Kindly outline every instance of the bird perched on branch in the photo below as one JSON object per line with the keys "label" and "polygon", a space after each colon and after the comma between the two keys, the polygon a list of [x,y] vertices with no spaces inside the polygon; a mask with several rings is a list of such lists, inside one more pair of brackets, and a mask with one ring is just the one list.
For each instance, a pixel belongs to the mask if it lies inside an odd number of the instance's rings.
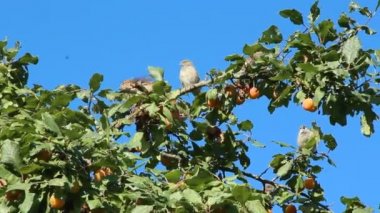
{"label": "bird perched on branch", "polygon": [[152,92],[153,88],[152,89],[153,83],[150,79],[144,78],[133,78],[135,79],[124,80],[120,86],[120,91],[127,93],[131,93],[144,92],[148,93]]}
{"label": "bird perched on branch", "polygon": [[314,134],[311,130],[304,126],[301,126],[298,133],[297,143],[300,149],[305,148],[311,148],[312,146],[312,150],[315,151],[316,145],[317,144],[311,145],[313,144],[308,144],[314,136]]}
{"label": "bird perched on branch", "polygon": [[[194,87],[194,84],[198,83],[200,80],[198,73],[193,64],[190,60],[182,60],[180,63],[181,68],[180,69],[180,74],[179,76],[182,86],[187,89],[190,88]],[[194,95],[197,95],[199,92],[200,94],[200,88],[197,88],[192,91]]]}

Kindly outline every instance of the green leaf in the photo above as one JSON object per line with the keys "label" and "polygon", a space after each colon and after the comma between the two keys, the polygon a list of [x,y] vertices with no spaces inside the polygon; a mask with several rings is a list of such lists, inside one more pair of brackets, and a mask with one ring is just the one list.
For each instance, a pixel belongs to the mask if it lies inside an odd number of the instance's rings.
{"label": "green leaf", "polygon": [[282,35],[279,30],[277,26],[271,25],[273,26],[269,27],[266,31],[264,31],[259,41],[264,43],[267,44],[273,44],[279,43],[281,42],[283,38]]}
{"label": "green leaf", "polygon": [[285,70],[280,70],[275,76],[271,77],[270,76],[270,80],[275,81],[281,81],[285,80],[290,79],[292,74],[288,71],[290,70],[287,70],[283,69]]}
{"label": "green leaf", "polygon": [[153,211],[154,207],[153,205],[138,205],[130,212],[133,213],[151,213]]}
{"label": "green leaf", "polygon": [[320,13],[320,8],[318,6],[319,0],[317,0],[317,2],[316,0],[310,9],[309,19],[311,23],[312,22],[313,22],[319,17]]}
{"label": "green leaf", "polygon": [[328,156],[326,156],[327,158],[327,162],[331,165],[335,167],[336,167],[336,165],[334,161]]}
{"label": "green leaf", "polygon": [[1,178],[8,180],[10,182],[14,182],[19,181],[19,177],[18,177],[11,172],[6,169],[4,164],[2,165],[0,165],[0,170]]}
{"label": "green leaf", "polygon": [[282,105],[287,105],[288,103],[289,97],[291,96],[291,92],[294,88],[293,86],[289,86],[287,87],[281,91],[281,92],[278,98],[271,103],[271,106],[274,107],[278,107]]}
{"label": "green leaf", "polygon": [[206,170],[198,167],[195,170],[195,174],[193,175],[189,178],[185,180],[186,184],[190,186],[192,189],[199,190],[203,189],[206,185],[208,183],[215,180],[213,174]]}
{"label": "green leaf", "polygon": [[250,131],[253,127],[253,125],[251,121],[250,120],[246,120],[242,122],[237,125],[239,129],[239,130],[246,131]]}
{"label": "green leaf", "polygon": [[34,172],[35,171],[43,169],[44,167],[34,163],[31,163],[31,164],[24,166],[22,166],[19,170],[21,173],[25,175],[25,174],[29,174]]}
{"label": "green leaf", "polygon": [[21,164],[20,152],[19,143],[8,139],[4,141],[1,148],[1,162],[7,164],[9,164],[15,167],[15,168],[19,168]]}
{"label": "green leaf", "polygon": [[251,190],[249,186],[247,185],[235,185],[232,190],[232,194],[236,200],[242,204],[244,204],[249,198],[251,194]]}
{"label": "green leaf", "polygon": [[359,11],[359,13],[369,18],[373,16],[372,12],[370,11],[368,7],[363,7],[365,8],[360,8]]}
{"label": "green leaf", "polygon": [[299,194],[300,190],[301,192],[304,186],[304,182],[301,176],[298,176],[296,180],[295,186],[296,192],[297,194],[298,192]]}
{"label": "green leaf", "polygon": [[[258,43],[254,43],[256,44],[250,45],[245,44],[243,48],[243,53],[250,56],[254,56],[256,54],[254,53],[264,52],[262,51],[267,51],[265,47],[263,47],[263,45]],[[244,58],[243,60],[245,60]]]}
{"label": "green leaf", "polygon": [[147,151],[149,148],[150,147],[148,143],[145,142],[144,137],[144,133],[142,132],[136,132],[127,145],[127,146],[129,149],[133,149],[134,148],[142,151],[143,153]]}
{"label": "green leaf", "polygon": [[248,212],[257,213],[266,213],[268,212],[263,205],[259,200],[250,200],[245,203],[246,208],[247,206]]}
{"label": "green leaf", "polygon": [[324,135],[322,138],[323,142],[324,140],[327,147],[328,148],[331,150],[333,150],[337,147],[337,143],[335,139],[332,135],[328,134],[329,135]]}
{"label": "green leaf", "polygon": [[363,115],[361,117],[361,130],[362,134],[368,137],[373,133],[373,129],[372,131],[371,127],[367,121],[366,117],[367,116]]}
{"label": "green leaf", "polygon": [[151,77],[155,79],[157,81],[163,81],[164,73],[163,69],[158,67],[150,66],[149,65],[148,70],[149,72]]}
{"label": "green leaf", "polygon": [[8,185],[7,190],[8,191],[16,190],[29,191],[29,190],[32,185],[33,184],[28,183],[24,183],[18,182],[17,183],[10,185]]}
{"label": "green leaf", "polygon": [[183,192],[183,194],[184,198],[190,202],[191,203],[197,205],[201,205],[202,203],[202,197],[195,191],[191,189],[185,189]]}
{"label": "green leaf", "polygon": [[286,147],[295,148],[295,147],[287,143],[279,141],[271,141],[274,143],[280,146],[281,147]]}
{"label": "green leaf", "polygon": [[349,11],[352,12],[357,10],[361,8],[359,4],[354,1],[351,1],[349,5]]}
{"label": "green leaf", "polygon": [[352,24],[356,22],[353,20],[348,16],[344,13],[343,12],[340,16],[339,20],[338,18],[338,23],[340,27],[348,28],[348,29],[350,28],[350,24]]}
{"label": "green leaf", "polygon": [[100,85],[103,80],[103,75],[99,74],[100,73],[95,73],[91,78],[89,83],[90,89],[92,93],[96,92],[100,87]]}
{"label": "green leaf", "polygon": [[166,90],[167,84],[163,81],[155,81],[152,86],[153,90],[153,92],[159,95],[163,95],[166,94]]}
{"label": "green leaf", "polygon": [[218,97],[218,90],[216,89],[211,89],[207,91],[206,96],[207,100],[216,100]]}
{"label": "green leaf", "polygon": [[342,51],[342,52],[346,59],[346,62],[351,65],[358,56],[360,48],[361,50],[361,45],[359,39],[355,36],[354,36],[350,38],[343,44]]}
{"label": "green leaf", "polygon": [[378,0],[375,10],[376,12],[380,6],[380,0]]}
{"label": "green leaf", "polygon": [[174,170],[172,170],[166,173],[165,176],[168,181],[172,183],[178,183],[176,182],[180,181],[181,177],[181,171],[178,169]]}
{"label": "green leaf", "polygon": [[296,65],[298,66],[296,67],[298,67],[303,71],[305,72],[305,80],[307,81],[309,81],[318,73],[318,69],[316,67],[309,63],[300,63]]}
{"label": "green leaf", "polygon": [[321,22],[320,22],[317,29],[315,30],[318,35],[320,42],[325,45],[326,44],[330,41],[334,41],[338,36],[336,33],[336,31],[334,28],[334,23],[330,20],[325,20]]}
{"label": "green leaf", "polygon": [[380,61],[380,50],[376,50],[375,53],[376,59],[379,63]]}
{"label": "green leaf", "polygon": [[50,185],[48,186],[52,186],[63,187],[64,186],[66,181],[68,180],[64,178],[65,179],[59,178],[53,178],[55,179],[50,179],[48,183]]}
{"label": "green leaf", "polygon": [[37,64],[38,62],[38,57],[33,56],[29,53],[26,53],[25,55],[20,58],[19,58],[18,62],[24,65],[27,65],[31,63],[33,64]]}
{"label": "green leaf", "polygon": [[244,57],[240,56],[242,55],[235,54],[231,54],[233,55],[226,56],[225,59],[227,61],[231,61],[244,60]]}
{"label": "green leaf", "polygon": [[296,103],[300,103],[298,104],[302,103],[303,100],[307,98],[306,95],[303,90],[299,90],[294,97],[294,102]]}
{"label": "green leaf", "polygon": [[372,213],[375,211],[371,208],[367,207],[368,208],[357,208],[352,211],[352,213]]}
{"label": "green leaf", "polygon": [[284,10],[280,11],[280,15],[285,18],[290,18],[290,19],[294,24],[298,25],[302,25],[304,23],[303,20],[302,14],[298,11],[294,9],[286,9],[288,10]]}
{"label": "green leaf", "polygon": [[89,208],[93,210],[93,209],[102,208],[103,208],[103,206],[102,202],[98,199],[93,199],[95,200],[87,200],[86,203],[88,204]]}
{"label": "green leaf", "polygon": [[37,194],[28,192],[26,190],[25,195],[25,197],[21,205],[19,205],[19,208],[20,212],[28,213],[29,212],[36,212],[39,210],[37,209],[39,205],[42,200],[43,196],[37,196]]}
{"label": "green leaf", "polygon": [[276,174],[280,177],[282,177],[288,174],[290,170],[291,170],[293,165],[293,161],[286,161],[278,170]]}
{"label": "green leaf", "polygon": [[317,87],[317,89],[315,91],[313,99],[315,103],[315,105],[317,105],[318,106],[320,101],[324,98],[325,95],[325,91],[324,93],[323,88],[319,87]]}
{"label": "green leaf", "polygon": [[59,127],[55,121],[55,119],[47,112],[46,112],[42,114],[42,120],[46,128],[54,132],[60,136],[61,135],[62,135]]}
{"label": "green leaf", "polygon": [[203,136],[202,131],[201,131],[197,129],[196,129],[192,131],[191,130],[189,137],[190,135],[190,139],[195,141],[199,141],[203,139]]}
{"label": "green leaf", "polygon": [[341,203],[346,204],[344,205],[348,206],[352,208],[354,207],[365,208],[365,205],[361,202],[359,198],[357,197],[350,198],[342,196],[340,199]]}
{"label": "green leaf", "polygon": [[254,146],[260,148],[265,148],[266,146],[266,145],[256,140],[252,139],[250,140],[249,140],[252,144]]}

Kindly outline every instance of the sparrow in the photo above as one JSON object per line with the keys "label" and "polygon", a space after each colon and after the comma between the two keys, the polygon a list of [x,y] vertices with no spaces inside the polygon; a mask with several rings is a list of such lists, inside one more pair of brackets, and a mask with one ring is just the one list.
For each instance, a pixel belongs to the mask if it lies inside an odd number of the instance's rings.
{"label": "sparrow", "polygon": [[[307,148],[307,143],[314,137],[314,133],[311,130],[304,126],[301,126],[299,130],[297,139],[297,143],[300,149],[305,148]],[[314,151],[315,149],[315,145],[313,149]]]}
{"label": "sparrow", "polygon": [[[194,85],[195,84],[199,82],[200,80],[198,73],[192,62],[189,60],[182,60],[180,63],[180,71],[179,78],[181,83],[184,88],[192,88]],[[197,95],[200,91],[201,88],[196,88],[198,89],[194,89],[192,93],[195,95]]]}

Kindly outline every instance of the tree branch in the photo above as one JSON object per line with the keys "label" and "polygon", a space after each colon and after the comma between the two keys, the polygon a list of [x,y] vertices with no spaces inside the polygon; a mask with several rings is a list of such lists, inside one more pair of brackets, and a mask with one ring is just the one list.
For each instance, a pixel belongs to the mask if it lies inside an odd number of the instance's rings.
{"label": "tree branch", "polygon": [[[279,184],[273,181],[261,178],[259,175],[255,175],[244,171],[238,171],[240,172],[245,176],[255,180],[261,182],[263,185],[268,184],[272,185],[277,188],[281,188],[290,191],[292,191],[291,188],[285,185]],[[326,210],[330,210],[328,206],[322,204],[318,202],[314,204],[316,204],[322,208]],[[236,174],[237,171],[233,169],[227,168],[222,168],[226,171],[231,172]],[[299,194],[309,200],[312,200],[310,196],[304,193],[301,193]]]}

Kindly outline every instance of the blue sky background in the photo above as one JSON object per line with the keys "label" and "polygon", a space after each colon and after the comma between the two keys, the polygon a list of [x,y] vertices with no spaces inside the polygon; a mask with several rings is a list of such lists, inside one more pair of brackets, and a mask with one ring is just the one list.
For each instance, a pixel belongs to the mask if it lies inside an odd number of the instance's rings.
{"label": "blue sky background", "polygon": [[[193,60],[202,77],[212,68],[223,69],[227,66],[224,57],[233,53],[240,53],[244,44],[255,42],[264,30],[273,24],[278,25],[285,37],[296,29],[289,22],[278,15],[279,9],[296,8],[307,13],[313,0],[296,1],[292,0],[240,1],[204,1],[200,0],[184,1],[151,1],[147,0],[133,1],[68,0],[64,1],[22,0],[2,1],[2,22],[0,30],[0,38],[7,37],[11,44],[17,40],[22,42],[23,50],[39,56],[41,62],[36,66],[31,66],[30,84],[40,84],[51,89],[58,85],[72,83],[87,87],[89,78],[97,71],[105,75],[103,87],[117,89],[122,80],[134,77],[147,76],[147,65],[164,67],[166,79],[176,88],[180,86],[178,78],[179,61],[186,58]],[[301,124],[310,125],[312,121],[317,121],[324,131],[334,134],[339,144],[337,149],[331,155],[338,167],[327,166],[317,180],[324,187],[328,203],[337,212],[341,212],[343,208],[339,200],[340,196],[359,196],[363,202],[377,209],[380,202],[379,165],[380,137],[379,133],[368,139],[361,135],[358,118],[349,119],[347,127],[331,126],[327,118],[314,113],[305,112],[301,107],[293,104],[288,108],[280,108],[271,116],[266,109],[269,100],[263,99],[246,102],[235,111],[243,118],[251,119],[254,123],[254,137],[267,145],[266,149],[253,149],[250,153],[252,164],[249,170],[258,174],[266,168],[273,154],[286,151],[270,142],[276,140],[295,144],[298,129]],[[336,19],[342,11],[347,11],[349,0],[330,1],[321,0],[320,4],[323,18]],[[380,50],[380,36],[376,35],[371,37],[365,36],[361,40],[364,46]],[[380,15],[369,22],[373,29],[380,31]],[[369,0],[361,0],[361,4],[374,8],[377,1]],[[375,130],[380,131],[378,122]]]}

